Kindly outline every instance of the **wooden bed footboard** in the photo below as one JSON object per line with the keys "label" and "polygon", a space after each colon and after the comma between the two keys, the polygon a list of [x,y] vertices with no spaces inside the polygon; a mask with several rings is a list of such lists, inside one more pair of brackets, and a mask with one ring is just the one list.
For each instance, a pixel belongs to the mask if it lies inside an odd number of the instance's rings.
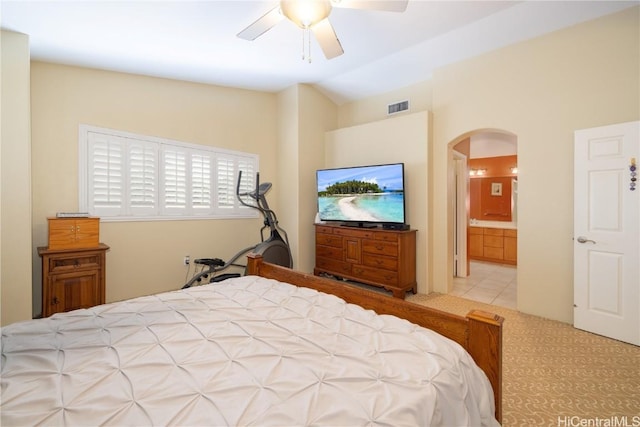
{"label": "wooden bed footboard", "polygon": [[477,310],[473,310],[464,317],[419,305],[347,284],[336,285],[335,281],[264,262],[261,255],[248,254],[247,274],[262,276],[298,286],[311,288],[326,293],[333,294],[349,302],[374,311],[379,314],[387,314],[396,316],[432,330],[457,342],[467,350],[481,369],[485,372],[493,388],[495,403],[495,415],[498,422],[502,422],[502,324],[504,319],[498,315]]}

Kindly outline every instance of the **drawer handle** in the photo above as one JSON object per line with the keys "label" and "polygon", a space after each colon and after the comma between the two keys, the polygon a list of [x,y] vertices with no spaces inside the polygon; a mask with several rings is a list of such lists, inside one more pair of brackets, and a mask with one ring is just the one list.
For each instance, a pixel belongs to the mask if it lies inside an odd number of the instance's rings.
{"label": "drawer handle", "polygon": [[59,304],[59,300],[58,300],[57,296],[54,296],[53,300],[52,298],[52,305],[57,305]]}
{"label": "drawer handle", "polygon": [[380,251],[382,251],[384,248],[384,246],[380,245],[376,245],[375,248]]}

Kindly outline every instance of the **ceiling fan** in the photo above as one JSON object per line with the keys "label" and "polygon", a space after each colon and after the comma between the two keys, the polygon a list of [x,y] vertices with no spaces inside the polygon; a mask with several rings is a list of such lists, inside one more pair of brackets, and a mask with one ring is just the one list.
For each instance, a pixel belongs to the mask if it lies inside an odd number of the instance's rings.
{"label": "ceiling fan", "polygon": [[[303,35],[303,46],[305,34],[310,44],[309,31],[312,31],[326,58],[330,59],[342,55],[344,51],[332,25],[328,19],[333,7],[383,11],[402,12],[406,10],[408,0],[281,0],[280,3],[246,28],[236,35],[240,38],[252,41],[286,18],[304,30]],[[303,47],[303,59],[307,59],[311,62],[310,54],[305,54]]]}

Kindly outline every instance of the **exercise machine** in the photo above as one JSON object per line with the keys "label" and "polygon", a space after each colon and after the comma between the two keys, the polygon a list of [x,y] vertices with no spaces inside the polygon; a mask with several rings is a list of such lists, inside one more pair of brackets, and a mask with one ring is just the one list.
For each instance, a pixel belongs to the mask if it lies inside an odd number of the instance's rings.
{"label": "exercise machine", "polygon": [[[263,225],[260,231],[261,242],[257,244],[243,249],[235,254],[231,259],[226,262],[219,258],[209,258],[195,259],[194,264],[202,266],[202,270],[198,272],[184,285],[182,289],[201,284],[219,282],[232,277],[238,277],[246,273],[246,255],[252,252],[261,255],[266,262],[291,268],[293,264],[288,238],[286,231],[279,226],[276,214],[269,206],[265,194],[273,187],[270,182],[260,183],[259,173],[256,174],[256,185],[254,190],[247,192],[240,193],[242,171],[239,171],[236,189],[236,196],[241,204],[250,208],[258,210],[263,215]],[[232,267],[240,268],[242,272],[227,272]],[[268,229],[269,233],[265,240],[264,232]]]}

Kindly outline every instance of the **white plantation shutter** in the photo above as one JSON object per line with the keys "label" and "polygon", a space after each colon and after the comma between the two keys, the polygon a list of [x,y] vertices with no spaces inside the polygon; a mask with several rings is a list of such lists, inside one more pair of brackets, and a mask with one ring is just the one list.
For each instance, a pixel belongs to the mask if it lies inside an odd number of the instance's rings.
{"label": "white plantation shutter", "polygon": [[[256,162],[249,157],[230,154],[221,154],[217,156],[216,181],[216,186],[218,197],[218,208],[222,210],[231,211],[243,211],[251,209],[240,204],[237,199],[236,195],[238,174],[242,170],[242,179],[240,187],[240,193],[251,191],[255,189],[255,172],[257,168]],[[251,199],[245,196],[245,202]]]}
{"label": "white plantation shutter", "polygon": [[161,160],[162,164],[163,176],[161,184],[162,192],[162,209],[166,212],[176,214],[186,214],[187,202],[187,167],[186,163],[187,155],[186,150],[173,147],[164,146],[162,150]]}
{"label": "white plantation shutter", "polygon": [[82,125],[80,129],[79,202],[80,210],[107,219],[138,219],[207,218],[250,217],[257,216],[257,212],[241,205],[236,199],[236,182],[239,170],[244,171],[240,191],[252,191],[255,186],[255,174],[258,169],[258,156],[200,145],[191,144]]}
{"label": "white plantation shutter", "polygon": [[145,215],[154,214],[156,210],[158,197],[158,149],[157,145],[134,140],[129,143],[129,197],[131,214],[136,215]]}
{"label": "white plantation shutter", "polygon": [[235,190],[234,186],[235,182],[235,161],[230,157],[223,157],[221,156],[217,158],[217,175],[216,188],[218,196],[217,200],[218,200],[217,206],[221,209],[225,209],[229,210],[235,208],[236,204]]}
{"label": "white plantation shutter", "polygon": [[205,152],[194,152],[191,156],[191,205],[195,213],[199,213],[210,212],[212,205],[212,176],[211,172],[212,162],[212,155]]}
{"label": "white plantation shutter", "polygon": [[93,209],[93,213],[102,216],[122,215],[125,207],[124,192],[124,143],[121,138],[109,138],[100,134],[90,133],[88,143],[88,150],[90,161],[88,165],[89,185],[87,197]]}

